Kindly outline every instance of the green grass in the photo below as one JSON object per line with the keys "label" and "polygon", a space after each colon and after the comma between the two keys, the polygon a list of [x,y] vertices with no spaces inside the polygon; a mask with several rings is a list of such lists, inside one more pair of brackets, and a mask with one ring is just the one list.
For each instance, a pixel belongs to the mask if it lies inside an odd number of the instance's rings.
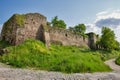
{"label": "green grass", "polygon": [[103,61],[105,60],[117,56],[115,55],[117,54],[113,55],[113,52],[106,52],[103,56],[103,53],[106,51],[92,51],[88,49],[75,47],[76,46],[67,46],[55,45],[51,45],[49,49],[45,47],[45,46],[42,42],[35,40],[26,40],[23,44],[16,46],[11,46],[6,48],[9,49],[10,53],[4,55],[0,57],[0,61],[7,64],[11,65],[15,67],[24,68],[31,68],[43,70],[53,71],[57,71],[69,73],[89,72],[98,72],[111,71],[111,69],[107,66],[105,65]]}
{"label": "green grass", "polygon": [[118,57],[120,55],[119,51],[115,50],[109,51],[102,50],[98,50],[93,52],[99,53],[100,56],[102,61],[104,61]]}
{"label": "green grass", "polygon": [[3,40],[1,40],[0,43],[0,48],[5,48],[10,46],[11,45],[7,42]]}

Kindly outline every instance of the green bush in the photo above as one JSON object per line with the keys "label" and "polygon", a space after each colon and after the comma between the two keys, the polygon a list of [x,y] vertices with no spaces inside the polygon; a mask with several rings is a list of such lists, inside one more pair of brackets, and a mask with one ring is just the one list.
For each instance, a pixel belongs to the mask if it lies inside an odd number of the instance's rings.
{"label": "green bush", "polygon": [[5,48],[9,46],[10,46],[9,42],[2,40],[0,42],[0,48]]}
{"label": "green bush", "polygon": [[118,57],[115,61],[116,64],[120,65],[120,57]]}

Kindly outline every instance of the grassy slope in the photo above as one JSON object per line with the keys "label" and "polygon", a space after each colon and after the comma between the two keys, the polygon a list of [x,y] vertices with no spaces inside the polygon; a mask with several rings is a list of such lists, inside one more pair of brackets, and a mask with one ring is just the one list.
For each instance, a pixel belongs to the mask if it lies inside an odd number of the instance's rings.
{"label": "grassy slope", "polygon": [[110,71],[111,69],[103,63],[102,59],[104,60],[114,56],[116,55],[110,54],[109,55],[107,51],[106,54],[102,54],[103,52],[105,53],[105,51],[93,51],[86,49],[79,48],[74,46],[69,46],[51,45],[51,46],[48,50],[43,43],[36,40],[28,40],[23,43],[23,44],[16,46],[7,47],[11,52],[0,57],[0,61],[14,66],[17,67],[28,68],[32,68],[45,70],[54,71],[58,71],[70,73],[75,72],[73,73],[80,72],[87,72]]}

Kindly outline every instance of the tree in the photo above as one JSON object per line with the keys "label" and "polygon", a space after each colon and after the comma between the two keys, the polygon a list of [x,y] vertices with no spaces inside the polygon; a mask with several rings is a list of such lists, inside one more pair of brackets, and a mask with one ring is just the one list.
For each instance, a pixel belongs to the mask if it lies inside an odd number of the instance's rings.
{"label": "tree", "polygon": [[74,32],[78,34],[84,35],[84,34],[86,30],[86,26],[83,24],[79,24],[74,27],[69,27],[69,30]]}
{"label": "tree", "polygon": [[79,24],[74,27],[74,31],[77,33],[84,34],[86,30],[86,26],[83,24]]}
{"label": "tree", "polygon": [[102,29],[102,34],[99,44],[102,48],[109,50],[111,50],[119,48],[119,42],[118,42],[115,40],[115,36],[114,31],[113,32],[110,28],[104,27]]}
{"label": "tree", "polygon": [[73,32],[74,32],[74,27],[69,27],[69,30]]}
{"label": "tree", "polygon": [[50,26],[51,26],[51,22],[47,22],[47,25]]}
{"label": "tree", "polygon": [[65,20],[59,20],[57,16],[56,16],[52,19],[51,23],[52,27],[56,27],[66,29],[66,25],[64,21]]}

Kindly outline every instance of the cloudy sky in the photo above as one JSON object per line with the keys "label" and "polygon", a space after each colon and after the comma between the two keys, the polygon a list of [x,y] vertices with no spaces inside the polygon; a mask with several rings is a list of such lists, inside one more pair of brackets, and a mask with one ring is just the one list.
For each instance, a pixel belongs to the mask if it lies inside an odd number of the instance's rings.
{"label": "cloudy sky", "polygon": [[16,13],[24,14],[25,13],[33,13],[37,12],[42,14],[46,16],[48,21],[52,21],[51,20],[54,16],[58,16],[59,19],[63,19],[66,23],[68,27],[71,26],[73,26],[77,24],[82,23],[86,24],[87,28],[87,32],[92,32],[99,33],[100,35],[101,29],[104,26],[110,27],[113,31],[114,29],[116,36],[117,40],[119,40],[120,42],[120,0],[1,0],[0,3],[0,28],[1,30],[1,26],[5,23],[3,22],[7,21],[10,17],[11,16]]}

